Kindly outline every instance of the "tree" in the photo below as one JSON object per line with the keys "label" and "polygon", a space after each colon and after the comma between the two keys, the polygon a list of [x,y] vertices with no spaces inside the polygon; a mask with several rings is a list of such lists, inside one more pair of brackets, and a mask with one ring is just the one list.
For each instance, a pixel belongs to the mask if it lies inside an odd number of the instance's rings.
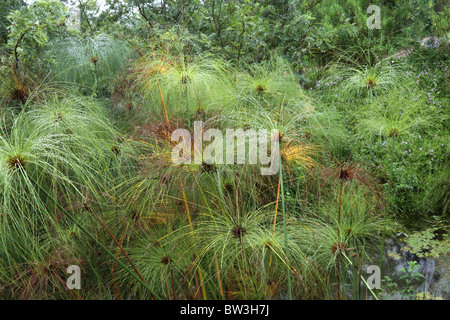
{"label": "tree", "polygon": [[26,80],[28,72],[26,65],[39,69],[39,50],[45,47],[48,42],[48,38],[51,33],[56,31],[61,27],[65,27],[65,21],[67,16],[65,7],[60,1],[54,0],[39,0],[28,6],[22,6],[17,10],[11,11],[8,17],[10,23],[8,37],[8,41],[6,47],[11,52],[12,58],[12,65],[8,75],[10,85],[7,90],[15,100],[26,101],[27,97]]}
{"label": "tree", "polygon": [[7,18],[11,10],[17,10],[21,7],[25,5],[25,2],[22,0],[3,0],[1,5],[0,8],[0,44],[6,44],[8,37],[8,32],[7,27],[8,29],[9,22]]}
{"label": "tree", "polygon": [[8,19],[10,23],[7,46],[13,51],[14,57],[14,68],[17,69],[20,57],[24,60],[24,52],[28,53],[30,57],[34,57],[33,52],[35,53],[38,48],[46,45],[49,33],[60,27],[65,27],[65,21],[67,17],[66,9],[60,1],[54,0],[39,0],[28,6],[23,6],[18,10],[13,11],[9,14]]}

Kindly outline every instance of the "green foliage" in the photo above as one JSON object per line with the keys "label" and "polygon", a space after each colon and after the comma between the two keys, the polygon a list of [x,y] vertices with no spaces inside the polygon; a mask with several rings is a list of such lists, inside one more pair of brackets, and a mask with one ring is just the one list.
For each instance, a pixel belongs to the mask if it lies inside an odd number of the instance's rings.
{"label": "green foliage", "polygon": [[20,46],[20,58],[26,62],[29,59],[34,58],[37,53],[37,48],[46,46],[49,38],[49,33],[54,32],[59,28],[64,26],[65,21],[67,17],[66,11],[64,6],[60,1],[54,0],[39,0],[28,6],[23,6],[19,9],[11,12],[8,18],[11,24],[9,29],[8,40],[8,48],[14,51]]}
{"label": "green foliage", "polygon": [[[389,57],[379,61],[373,61],[372,57],[373,53],[369,52],[359,57],[355,54],[351,53],[342,57],[343,64],[337,66],[329,71],[332,75],[322,81],[327,81],[330,87],[335,93],[340,92],[339,97],[345,100],[349,99],[368,98],[370,99],[378,95],[384,95],[391,91],[404,87],[407,83],[405,75],[404,65],[396,59]],[[359,62],[359,58],[364,61]]]}
{"label": "green foliage", "polygon": [[25,4],[23,0],[4,0],[0,9],[0,45],[3,45],[7,43],[8,37],[8,31],[7,29],[9,24],[8,19],[9,12],[12,10],[16,10],[18,9]]}
{"label": "green foliage", "polygon": [[[0,37],[9,41],[0,48],[0,87],[2,124],[0,134],[0,298],[11,299],[320,299],[347,298],[350,286],[353,299],[361,299],[362,267],[383,251],[394,231],[403,231],[411,254],[445,263],[448,244],[446,224],[449,207],[448,124],[449,91],[447,9],[440,0],[377,1],[381,11],[381,29],[367,28],[369,0],[276,0],[248,1],[207,0],[181,1],[107,0],[104,13],[96,0],[67,1],[39,0],[27,5],[18,0],[7,0],[0,10]],[[267,131],[258,141],[280,140],[278,174],[261,176],[262,164],[251,164],[248,158],[244,164],[199,163],[173,164],[171,154],[174,144],[170,135],[177,129],[191,130],[195,121],[203,120],[204,130],[239,128]],[[411,260],[398,278],[388,273],[381,298],[428,298],[430,294],[418,292],[417,284],[424,277]],[[70,291],[64,285],[65,268],[74,263],[83,269],[83,291]],[[66,30],[68,1],[80,9],[80,29]],[[271,135],[270,129],[279,129],[279,137]],[[255,139],[244,144],[255,147]]]}
{"label": "green foliage", "polygon": [[438,37],[443,39],[446,40],[449,38],[450,23],[448,17],[448,11],[447,13],[448,8],[443,7],[444,11],[442,11],[432,15],[432,28],[434,32]]}
{"label": "green foliage", "polygon": [[382,281],[387,288],[382,294],[383,298],[388,299],[393,294],[399,294],[401,300],[405,299],[412,299],[416,297],[416,284],[419,280],[424,279],[424,275],[416,271],[417,265],[417,261],[409,261],[407,269],[403,268],[399,270],[404,274],[400,276],[400,280],[404,280],[405,285],[401,287],[388,276],[385,276]]}

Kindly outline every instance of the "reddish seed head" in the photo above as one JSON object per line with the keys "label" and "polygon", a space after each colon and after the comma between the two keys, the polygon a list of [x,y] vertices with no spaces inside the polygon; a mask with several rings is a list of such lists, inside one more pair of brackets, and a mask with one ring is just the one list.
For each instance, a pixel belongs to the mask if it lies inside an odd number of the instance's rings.
{"label": "reddish seed head", "polygon": [[236,225],[234,229],[233,227],[232,233],[236,238],[240,238],[246,233],[246,229],[244,227],[237,225],[237,227]]}
{"label": "reddish seed head", "polygon": [[367,86],[372,87],[376,86],[376,83],[374,79],[368,79],[367,84]]}
{"label": "reddish seed head", "polygon": [[344,252],[345,244],[341,242],[337,242],[339,243],[334,243],[332,247],[332,253],[334,254],[338,254],[342,252],[343,250]]}
{"label": "reddish seed head", "polygon": [[7,161],[7,165],[10,171],[13,171],[17,169],[25,169],[27,162],[26,158],[22,156],[19,154],[18,154],[11,157],[10,157],[5,161]]}
{"label": "reddish seed head", "polygon": [[167,265],[171,263],[172,261],[172,259],[168,256],[164,256],[163,258],[162,256],[161,262],[163,265]]}

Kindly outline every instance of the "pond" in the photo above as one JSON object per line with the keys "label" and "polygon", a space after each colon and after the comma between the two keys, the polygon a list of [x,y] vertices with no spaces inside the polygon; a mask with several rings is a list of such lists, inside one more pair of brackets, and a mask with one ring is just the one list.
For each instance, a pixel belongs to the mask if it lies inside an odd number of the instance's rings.
{"label": "pond", "polygon": [[[381,272],[381,292],[380,299],[392,299],[396,300],[401,299],[448,299],[450,287],[449,286],[449,277],[450,261],[448,252],[437,257],[420,257],[408,250],[410,248],[403,242],[391,238],[386,240],[382,261]],[[366,281],[371,274],[366,272],[369,263],[362,266],[362,274]],[[380,255],[370,258],[374,265],[379,265]],[[351,285],[348,285],[347,296],[351,299]],[[362,291],[365,292],[366,288],[363,282],[361,284]],[[368,299],[373,299],[369,292]],[[386,280],[387,276],[391,280]]]}

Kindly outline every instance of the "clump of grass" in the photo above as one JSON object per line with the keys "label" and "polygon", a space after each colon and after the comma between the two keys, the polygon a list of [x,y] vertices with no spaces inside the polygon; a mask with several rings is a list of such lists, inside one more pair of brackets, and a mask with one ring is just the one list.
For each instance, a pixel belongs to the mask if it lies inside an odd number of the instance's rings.
{"label": "clump of grass", "polygon": [[344,192],[340,196],[340,201],[339,205],[328,206],[323,208],[321,214],[307,219],[306,227],[311,231],[309,235],[312,246],[308,252],[317,263],[325,270],[332,273],[337,281],[338,298],[341,298],[342,290],[345,286],[346,276],[346,271],[355,266],[348,265],[347,260],[354,260],[355,257],[359,257],[355,265],[360,268],[365,259],[373,259],[378,252],[383,233],[389,234],[392,232],[391,225],[388,218],[381,214],[377,214],[377,209],[376,204],[369,200],[351,184],[344,186]]}
{"label": "clump of grass", "polygon": [[4,107],[10,107],[23,110],[31,103],[45,99],[48,94],[53,94],[56,92],[60,92],[62,90],[53,82],[49,81],[48,74],[44,73],[46,71],[38,70],[41,72],[25,69],[16,74],[12,71],[13,67],[8,64],[0,64],[0,101]]}
{"label": "clump of grass", "polygon": [[358,136],[368,139],[381,139],[392,138],[394,139],[398,137],[407,138],[427,127],[434,126],[437,130],[439,127],[439,120],[434,113],[427,110],[424,106],[424,93],[420,91],[413,91],[413,96],[405,95],[405,92],[410,91],[408,86],[402,89],[392,90],[388,93],[382,96],[376,97],[370,102],[360,107],[358,111],[358,117],[356,120],[356,132]]}
{"label": "clump of grass", "polygon": [[350,99],[371,98],[377,96],[381,96],[392,90],[396,90],[404,86],[409,84],[410,81],[407,76],[405,64],[394,57],[387,57],[383,59],[376,59],[372,54],[364,55],[364,60],[353,60],[353,53],[344,53],[335,65],[328,70],[329,75],[322,80],[322,84],[327,84],[327,89],[330,88],[332,93],[337,94],[340,100],[347,101]]}
{"label": "clump of grass", "polygon": [[277,104],[282,102],[287,103],[291,103],[298,99],[302,99],[305,96],[298,80],[293,70],[285,60],[278,56],[274,56],[267,61],[249,66],[247,71],[241,72],[237,77],[237,88],[243,91],[239,94],[242,96],[252,97],[253,96],[260,100],[261,103]]}

